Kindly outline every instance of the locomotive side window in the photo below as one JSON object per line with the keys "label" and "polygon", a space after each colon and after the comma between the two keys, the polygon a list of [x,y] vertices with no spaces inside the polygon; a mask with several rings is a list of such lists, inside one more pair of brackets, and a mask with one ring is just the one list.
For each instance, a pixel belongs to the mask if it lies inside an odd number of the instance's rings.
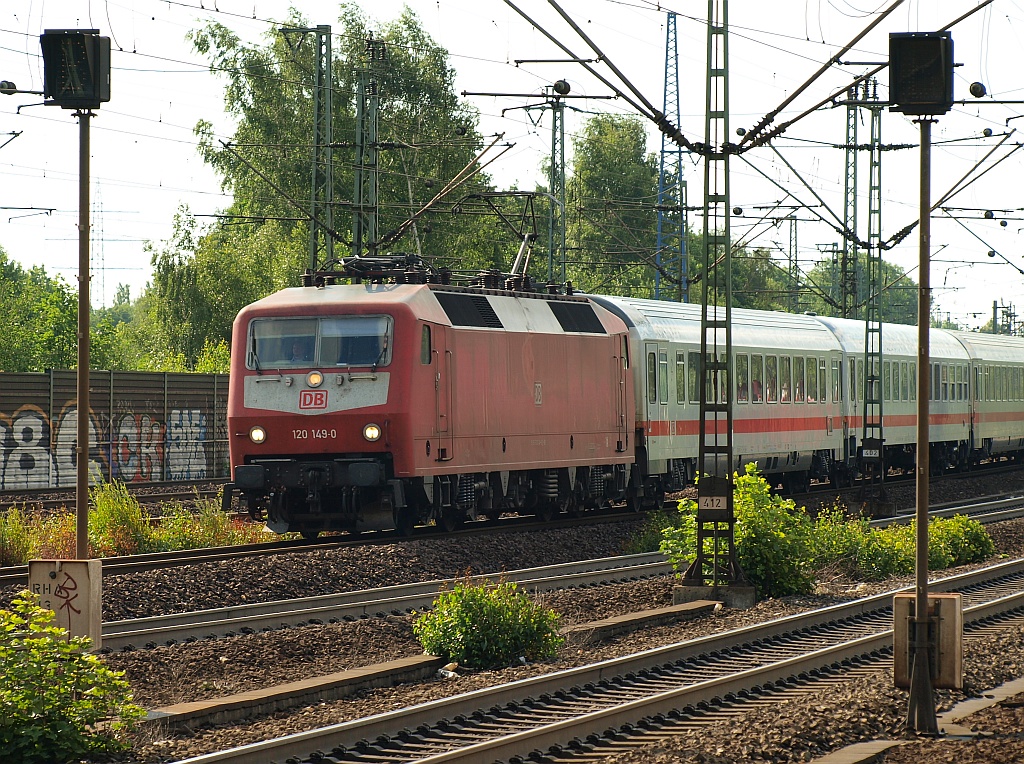
{"label": "locomotive side window", "polygon": [[762,403],[764,399],[763,360],[762,355],[751,355],[751,400],[755,403]]}
{"label": "locomotive side window", "polygon": [[745,354],[736,354],[736,361],[737,391],[736,398],[737,402],[744,403],[748,401],[749,381],[748,356]]}
{"label": "locomotive side window", "polygon": [[421,364],[425,365],[429,365],[432,360],[431,328],[427,325],[422,326],[421,343]]}
{"label": "locomotive side window", "polygon": [[676,352],[676,372],[675,376],[676,390],[676,402],[681,405],[685,404],[687,379],[685,369],[685,354],[682,352]]}
{"label": "locomotive side window", "polygon": [[766,370],[765,379],[765,384],[766,400],[770,403],[775,403],[778,399],[778,360],[776,356],[767,356],[765,359]]}

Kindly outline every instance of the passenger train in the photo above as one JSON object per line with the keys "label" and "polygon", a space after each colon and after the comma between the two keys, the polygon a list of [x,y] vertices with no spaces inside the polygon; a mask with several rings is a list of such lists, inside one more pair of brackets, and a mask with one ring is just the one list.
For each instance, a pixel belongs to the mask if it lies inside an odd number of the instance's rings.
{"label": "passenger train", "polygon": [[[227,422],[233,479],[225,493],[226,504],[237,491],[247,512],[278,533],[396,528],[403,532],[432,521],[449,530],[470,519],[515,512],[549,517],[623,501],[635,508],[660,505],[665,493],[692,484],[698,466],[700,306],[642,299],[535,291],[495,274],[483,274],[475,286],[456,286],[442,275],[389,268],[397,259],[380,258],[380,269],[358,272],[353,284],[307,275],[304,286],[285,289],[243,308],[234,322]],[[859,469],[862,452],[865,335],[863,322],[818,316],[735,309],[732,314],[733,449],[737,470],[754,461],[764,475],[794,492],[807,488],[811,480],[848,485]],[[932,329],[929,374],[931,462],[934,471],[964,469],[991,457],[1020,457],[1024,449],[1024,339]],[[884,323],[881,381],[885,465],[912,470],[916,455],[917,327]]]}

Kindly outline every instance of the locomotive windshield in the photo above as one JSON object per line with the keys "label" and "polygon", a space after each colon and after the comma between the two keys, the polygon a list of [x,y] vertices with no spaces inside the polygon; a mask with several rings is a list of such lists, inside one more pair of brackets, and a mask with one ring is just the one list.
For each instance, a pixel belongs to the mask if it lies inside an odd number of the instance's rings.
{"label": "locomotive windshield", "polygon": [[390,360],[392,324],[389,316],[345,316],[313,318],[262,318],[251,321],[247,366],[254,369],[303,368],[337,366],[386,366]]}

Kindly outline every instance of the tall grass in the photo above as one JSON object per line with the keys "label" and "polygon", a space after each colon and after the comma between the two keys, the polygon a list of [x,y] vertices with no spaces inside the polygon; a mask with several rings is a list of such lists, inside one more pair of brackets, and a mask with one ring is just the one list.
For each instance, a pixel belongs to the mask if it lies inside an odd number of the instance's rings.
{"label": "tall grass", "polygon": [[[183,507],[180,503],[169,506],[164,517],[154,522],[122,483],[100,484],[91,491],[88,534],[91,555],[96,557],[119,556],[151,552],[214,547],[276,540],[278,536],[265,530],[262,525],[223,514],[216,499],[198,501],[196,508]],[[73,559],[77,552],[77,518],[75,512],[66,507],[43,516],[36,515],[22,508],[13,508],[0,514],[0,566],[25,564],[30,559]]]}

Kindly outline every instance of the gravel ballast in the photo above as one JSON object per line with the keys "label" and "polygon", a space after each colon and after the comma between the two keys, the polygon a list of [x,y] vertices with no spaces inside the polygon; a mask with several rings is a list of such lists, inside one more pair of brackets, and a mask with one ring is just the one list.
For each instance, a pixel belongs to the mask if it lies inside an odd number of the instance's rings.
{"label": "gravel ballast", "polygon": [[[113,620],[350,590],[622,554],[625,541],[639,526],[639,521],[522,533],[509,533],[330,550],[194,565],[168,570],[109,577],[104,581],[104,620]],[[130,761],[153,762],[169,761],[381,712],[480,688],[764,621],[909,584],[912,578],[870,585],[837,579],[821,582],[814,595],[765,601],[748,611],[725,610],[693,621],[650,629],[598,643],[576,634],[552,662],[485,672],[465,672],[456,677],[361,693],[354,697],[282,712],[233,726],[206,726],[185,732],[166,733],[153,726],[139,733]],[[189,700],[210,698],[420,653],[408,616],[320,625],[107,655],[110,666],[126,672],[139,702],[149,708]],[[756,710],[703,731],[612,758],[633,764],[674,761],[720,764],[745,761],[804,762],[851,741],[901,734],[907,708],[906,693],[893,689],[890,671],[830,687],[812,696]],[[544,594],[544,603],[560,612],[566,625],[671,604],[672,577]],[[965,652],[966,693],[939,693],[940,705],[948,706],[965,696],[1024,674],[1024,632],[1020,629],[967,644]],[[933,502],[993,494],[991,478],[939,483],[932,488]],[[1024,522],[989,527],[1001,553],[1009,557],[1024,556]],[[1016,759],[944,758],[939,753],[886,761],[1024,761],[1024,749]],[[890,496],[902,506],[912,503],[913,485],[890,487]],[[1024,484],[1024,477],[1000,475],[997,488],[1002,491]],[[1015,713],[1009,705],[991,712]],[[910,746],[886,756],[905,755]]]}

